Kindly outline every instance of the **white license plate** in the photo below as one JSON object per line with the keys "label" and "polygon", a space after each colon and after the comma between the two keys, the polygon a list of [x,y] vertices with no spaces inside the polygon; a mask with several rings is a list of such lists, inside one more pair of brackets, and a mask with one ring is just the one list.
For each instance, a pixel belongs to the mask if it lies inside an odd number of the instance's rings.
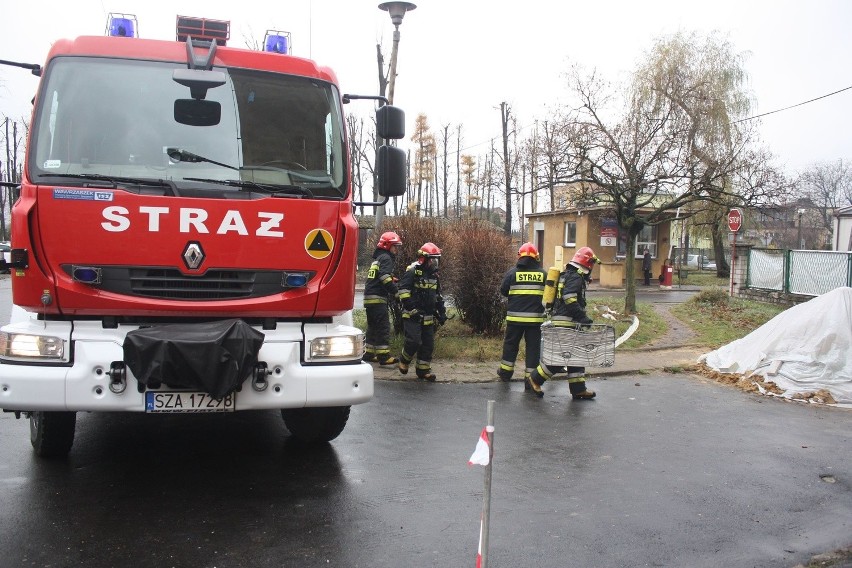
{"label": "white license plate", "polygon": [[219,412],[234,412],[236,393],[230,394],[218,401],[206,393],[173,391],[147,391],[145,399],[145,412],[152,413],[196,413]]}

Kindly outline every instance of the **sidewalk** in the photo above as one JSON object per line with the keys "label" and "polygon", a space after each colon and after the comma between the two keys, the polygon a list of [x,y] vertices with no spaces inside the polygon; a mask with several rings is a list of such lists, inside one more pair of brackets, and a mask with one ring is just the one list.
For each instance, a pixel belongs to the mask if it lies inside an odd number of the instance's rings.
{"label": "sidewalk", "polygon": [[[616,349],[614,366],[598,368],[588,368],[586,373],[592,382],[598,377],[629,375],[636,375],[649,371],[691,366],[696,363],[698,358],[705,350],[690,346],[674,346],[660,349],[636,350],[623,350]],[[458,383],[473,383],[498,382],[497,373],[498,361],[481,362],[463,361],[450,361],[434,360],[432,364],[432,370],[437,377],[437,382]],[[413,368],[406,375],[402,375],[395,366],[381,366],[373,363],[375,379],[393,381],[417,381]],[[513,381],[523,381],[523,361],[517,361]]]}
{"label": "sidewalk", "polygon": [[[655,347],[626,349],[616,348],[614,365],[610,367],[596,368],[587,368],[586,373],[592,382],[597,377],[636,375],[650,371],[686,367],[697,364],[697,357],[710,350],[681,342],[679,334],[672,334],[655,343]],[[458,383],[479,383],[500,381],[496,374],[499,361],[448,361],[439,359],[432,362],[432,371],[437,377],[437,382]],[[375,379],[393,381],[417,381],[413,368],[407,375],[402,375],[395,366],[381,366],[373,363]],[[663,301],[670,292],[693,292],[701,290],[701,287],[687,285],[679,286],[675,285],[670,289],[663,289],[658,286],[642,287],[641,292],[651,294]],[[626,291],[622,288],[603,288],[593,282],[588,288],[589,298],[598,295],[623,295]],[[513,381],[523,381],[523,360],[518,360],[516,364]]]}

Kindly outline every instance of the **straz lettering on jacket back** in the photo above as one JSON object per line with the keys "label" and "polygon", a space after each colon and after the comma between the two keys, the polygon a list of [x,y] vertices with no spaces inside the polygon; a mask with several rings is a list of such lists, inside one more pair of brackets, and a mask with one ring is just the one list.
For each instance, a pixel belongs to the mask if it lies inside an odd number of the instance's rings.
{"label": "straz lettering on jacket back", "polygon": [[516,272],[516,282],[521,282],[544,283],[544,274],[540,272]]}

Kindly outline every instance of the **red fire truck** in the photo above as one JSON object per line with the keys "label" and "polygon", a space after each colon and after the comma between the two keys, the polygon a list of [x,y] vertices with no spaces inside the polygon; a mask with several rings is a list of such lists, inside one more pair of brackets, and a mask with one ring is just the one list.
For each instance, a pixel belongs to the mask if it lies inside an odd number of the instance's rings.
{"label": "red fire truck", "polygon": [[404,114],[381,97],[341,94],[333,70],[285,53],[287,37],[267,37],[265,52],[227,47],[229,22],[178,16],[176,42],[135,38],[135,18],[111,14],[106,36],[56,41],[43,66],[30,66],[41,79],[36,95],[19,198],[13,206],[10,262],[13,298],[12,322],[0,329],[0,408],[29,418],[34,453],[46,457],[66,456],[73,443],[77,412],[199,413],[279,408],[291,436],[308,443],[334,440],[345,427],[352,405],[368,402],[373,395],[373,370],[362,360],[364,336],[352,323],[358,235],[353,205],[377,205],[405,192],[405,154],[400,148],[381,146],[376,161],[378,202],[353,203],[343,105],[354,99],[373,99],[377,105],[377,134],[385,140],[404,137]]}

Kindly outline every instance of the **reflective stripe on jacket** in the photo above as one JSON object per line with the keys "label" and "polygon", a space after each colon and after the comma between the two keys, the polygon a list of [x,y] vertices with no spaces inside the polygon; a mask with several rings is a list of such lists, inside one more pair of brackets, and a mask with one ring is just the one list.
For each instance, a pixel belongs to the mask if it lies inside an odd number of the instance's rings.
{"label": "reflective stripe on jacket", "polygon": [[580,269],[569,264],[560,275],[557,286],[557,292],[552,313],[552,321],[555,326],[561,326],[571,325],[574,321],[586,317],[586,300],[585,296],[587,271]]}
{"label": "reflective stripe on jacket", "polygon": [[387,303],[389,297],[397,295],[397,288],[392,275],[395,265],[395,256],[386,250],[377,248],[373,255],[374,259],[368,271],[367,278],[364,289],[364,305],[380,303]]}
{"label": "reflective stripe on jacket", "polygon": [[506,322],[524,325],[539,325],[545,321],[543,301],[546,273],[537,261],[531,257],[521,257],[515,267],[511,268],[505,275],[501,285],[500,291],[502,295],[508,297]]}

